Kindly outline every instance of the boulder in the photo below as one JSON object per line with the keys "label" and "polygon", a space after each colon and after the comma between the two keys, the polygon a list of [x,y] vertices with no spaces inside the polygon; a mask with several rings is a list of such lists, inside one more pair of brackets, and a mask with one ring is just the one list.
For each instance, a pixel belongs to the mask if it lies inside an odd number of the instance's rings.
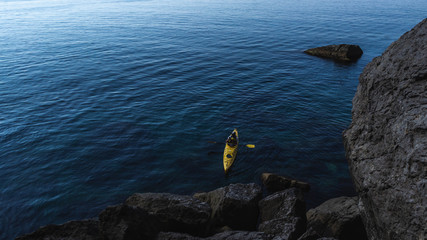
{"label": "boulder", "polygon": [[262,173],[261,177],[263,184],[267,190],[273,193],[294,187],[299,188],[304,191],[309,191],[310,187],[311,186],[307,183],[299,181],[286,177],[270,173]]}
{"label": "boulder", "polygon": [[72,221],[59,225],[49,225],[42,227],[34,232],[27,235],[21,236],[15,239],[18,240],[43,240],[50,239],[73,240],[101,240],[98,224],[98,220],[84,220],[80,221]]}
{"label": "boulder", "polygon": [[330,199],[314,209],[310,209],[307,213],[307,218],[308,228],[312,229],[322,237],[332,237],[343,240],[367,240],[367,236],[361,217],[358,206],[358,197],[340,197],[338,198]]}
{"label": "boulder", "polygon": [[211,209],[208,204],[190,196],[170,194],[168,193],[136,193],[129,197],[125,202],[126,205],[139,208],[149,213],[149,215],[156,217],[161,224],[160,231],[181,232],[196,235],[204,235],[206,231],[208,222],[211,215]]}
{"label": "boulder", "polygon": [[374,58],[365,68],[359,79],[359,84],[353,101],[352,120],[351,125],[343,134],[347,158],[352,178],[364,209],[362,215],[369,239],[421,239],[425,237],[426,220],[427,194],[426,188],[427,184],[427,72],[427,19],[424,20],[389,46],[382,56]]}
{"label": "boulder", "polygon": [[297,239],[306,231],[306,227],[305,203],[303,194],[301,190],[296,188],[292,188],[272,194],[259,202],[260,214],[260,224],[258,230],[262,231],[275,237],[275,239],[280,239],[293,240]]}
{"label": "boulder", "polygon": [[255,230],[259,214],[258,203],[262,196],[262,192],[261,187],[253,183],[248,184],[234,184],[206,193],[198,193],[194,195],[194,197],[206,202],[212,207],[212,220],[211,218],[212,228],[224,226],[226,225],[235,230]]}
{"label": "boulder", "polygon": [[331,45],[320,47],[309,49],[305,51],[304,52],[308,54],[320,57],[329,58],[334,59],[340,61],[344,61],[349,62],[358,60],[362,55],[363,53],[362,49],[357,45],[341,44],[339,45]]}
{"label": "boulder", "polygon": [[101,234],[105,239],[114,240],[148,239],[154,239],[161,227],[160,223],[155,216],[150,215],[146,210],[139,208],[125,205],[109,206],[99,214]]}

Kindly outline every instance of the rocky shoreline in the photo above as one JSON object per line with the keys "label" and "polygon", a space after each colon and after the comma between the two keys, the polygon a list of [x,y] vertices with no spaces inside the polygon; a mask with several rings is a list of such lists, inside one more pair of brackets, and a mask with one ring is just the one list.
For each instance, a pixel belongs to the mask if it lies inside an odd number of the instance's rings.
{"label": "rocky shoreline", "polygon": [[211,239],[258,239],[263,240],[276,239],[303,240],[328,238],[329,239],[367,239],[357,205],[357,197],[353,198],[345,197],[328,201],[316,208],[306,212],[306,206],[304,195],[309,189],[309,185],[303,182],[269,173],[262,174],[263,188],[255,183],[243,184],[232,184],[209,192],[197,193],[192,196],[163,193],[135,193],[121,204],[108,207],[102,211],[97,219],[73,221],[60,225],[51,225],[43,227],[33,233],[16,238],[20,240],[37,239],[85,239],[89,240],[108,239],[155,239],[159,240],[178,239],[194,240]]}

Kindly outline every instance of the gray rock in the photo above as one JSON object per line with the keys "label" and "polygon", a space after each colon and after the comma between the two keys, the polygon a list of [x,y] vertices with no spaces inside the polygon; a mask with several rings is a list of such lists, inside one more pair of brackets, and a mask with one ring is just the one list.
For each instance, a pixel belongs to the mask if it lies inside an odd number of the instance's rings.
{"label": "gray rock", "polygon": [[260,222],[268,221],[279,218],[290,217],[300,217],[305,219],[305,215],[306,211],[305,206],[305,202],[303,194],[299,189],[295,188],[292,188],[273,194],[263,199],[259,202],[260,214]]}
{"label": "gray rock", "polygon": [[156,217],[161,223],[161,230],[164,231],[189,233],[195,235],[204,235],[206,231],[208,222],[211,214],[211,209],[208,204],[190,196],[178,195],[166,193],[136,193],[129,197],[125,202],[126,205],[136,207],[148,212],[151,215]]}
{"label": "gray rock", "polygon": [[226,231],[224,232],[218,233],[212,236],[205,238],[196,237],[188,234],[172,232],[160,232],[157,236],[156,240],[270,240],[271,238],[270,236],[262,232],[239,231]]}
{"label": "gray rock", "polygon": [[206,193],[199,193],[194,195],[194,197],[206,202],[212,207],[212,220],[213,228],[226,225],[236,230],[255,230],[259,214],[258,203],[262,196],[261,187],[256,184],[253,183],[249,184],[234,184]]}
{"label": "gray rock", "polygon": [[343,240],[363,240],[367,239],[366,232],[361,217],[358,206],[358,197],[340,197],[338,198],[330,199],[314,209],[310,209],[307,214],[308,229],[314,229],[321,237],[332,237]]}
{"label": "gray rock", "polygon": [[299,238],[297,239],[300,240],[316,240],[322,237],[319,233],[312,228],[307,226],[307,231]]}
{"label": "gray rock", "polygon": [[270,235],[274,236],[274,239],[279,239],[294,240],[298,238],[305,230],[306,222],[304,219],[297,217],[286,217],[284,218],[278,218],[271,220],[262,222],[258,229],[261,232],[267,233]]}
{"label": "gray rock", "polygon": [[238,231],[229,231],[221,233],[220,233],[205,239],[210,240],[270,240],[271,238],[269,235],[262,232],[258,232]]}
{"label": "gray rock", "polygon": [[275,192],[281,191],[290,188],[294,187],[299,188],[304,191],[308,191],[310,188],[310,184],[286,177],[270,173],[263,173],[261,176],[262,181],[267,190],[274,193]]}
{"label": "gray rock", "polygon": [[350,172],[364,208],[362,216],[366,226],[369,239],[421,239],[425,238],[427,195],[426,187],[427,183],[427,36],[427,19],[424,20],[389,46],[382,56],[376,58],[366,66],[359,79],[359,85],[353,101],[352,122],[349,128],[343,133],[347,159],[350,167]]}
{"label": "gray rock", "polygon": [[52,240],[56,239],[67,240],[101,240],[98,224],[98,220],[83,220],[81,221],[72,221],[59,225],[49,225],[42,227],[34,232],[30,234],[18,237],[16,240]]}
{"label": "gray rock", "polygon": [[155,216],[150,215],[148,212],[140,208],[125,205],[109,206],[100,213],[99,217],[101,233],[104,239],[119,240],[144,239],[154,239],[161,227],[160,223]]}
{"label": "gray rock", "polygon": [[362,49],[357,45],[342,44],[338,45],[331,45],[320,47],[309,49],[305,51],[304,52],[308,54],[320,57],[329,58],[341,61],[354,61],[358,60],[362,55],[363,53]]}
{"label": "gray rock", "polygon": [[283,239],[292,240],[297,239],[305,232],[306,228],[305,201],[301,190],[296,188],[292,188],[272,194],[259,202],[260,214],[260,224],[258,230],[274,236],[274,239]]}
{"label": "gray rock", "polygon": [[188,234],[183,233],[169,232],[161,232],[157,235],[156,240],[202,240],[203,238],[196,237]]}

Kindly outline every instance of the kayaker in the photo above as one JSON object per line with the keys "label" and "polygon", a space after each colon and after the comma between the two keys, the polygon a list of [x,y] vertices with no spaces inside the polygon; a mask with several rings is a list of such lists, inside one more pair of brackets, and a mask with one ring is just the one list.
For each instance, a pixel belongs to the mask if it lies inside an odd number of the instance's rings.
{"label": "kayaker", "polygon": [[231,147],[235,147],[237,144],[237,140],[235,132],[233,132],[227,139],[227,141],[226,141],[229,146]]}

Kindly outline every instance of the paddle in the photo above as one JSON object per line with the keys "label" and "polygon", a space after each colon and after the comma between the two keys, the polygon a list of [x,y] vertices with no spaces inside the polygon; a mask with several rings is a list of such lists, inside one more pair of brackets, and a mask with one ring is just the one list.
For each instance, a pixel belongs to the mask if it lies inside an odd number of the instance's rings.
{"label": "paddle", "polygon": [[[255,145],[253,144],[245,144],[247,145],[243,145],[249,148],[255,148]],[[210,143],[217,143],[219,142],[211,141],[207,141]]]}

